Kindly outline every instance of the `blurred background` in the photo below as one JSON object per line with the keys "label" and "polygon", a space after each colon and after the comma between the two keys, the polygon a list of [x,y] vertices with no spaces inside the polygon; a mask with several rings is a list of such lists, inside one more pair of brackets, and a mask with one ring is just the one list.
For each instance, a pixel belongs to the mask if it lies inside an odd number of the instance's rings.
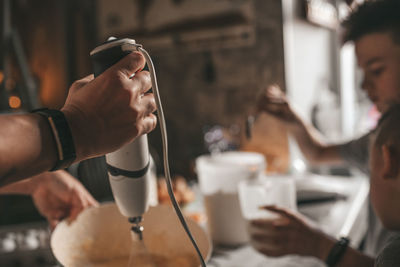
{"label": "blurred background", "polygon": [[[342,45],[340,38],[340,21],[350,11],[346,1],[337,0],[84,0],[1,0],[1,7],[0,108],[1,112],[24,112],[38,107],[61,108],[72,82],[91,73],[90,51],[111,36],[134,39],[149,51],[155,64],[169,135],[171,172],[189,181],[195,180],[194,159],[201,154],[219,151],[234,150],[257,151],[265,155],[269,172],[286,172],[301,155],[288,139],[284,129],[274,118],[264,115],[256,121],[250,141],[245,136],[245,123],[248,115],[253,114],[256,97],[260,90],[277,83],[286,93],[301,115],[323,133],[330,142],[342,141],[361,134],[371,128],[376,120],[377,112],[359,88],[359,74],[352,44]],[[0,223],[4,228],[0,250],[13,251],[22,244],[28,235],[28,229],[36,229],[34,236],[38,239],[40,232],[36,226],[28,227],[42,221],[28,197],[2,196],[0,200]],[[156,129],[148,138],[158,175],[161,171],[162,161],[160,131]],[[314,169],[316,173],[345,174],[350,172],[347,167]],[[52,260],[44,251],[41,263]],[[10,238],[10,229],[23,229],[14,232]],[[15,266],[24,266],[13,258]],[[19,224],[21,228],[9,228]],[[34,246],[40,249],[40,242]]]}

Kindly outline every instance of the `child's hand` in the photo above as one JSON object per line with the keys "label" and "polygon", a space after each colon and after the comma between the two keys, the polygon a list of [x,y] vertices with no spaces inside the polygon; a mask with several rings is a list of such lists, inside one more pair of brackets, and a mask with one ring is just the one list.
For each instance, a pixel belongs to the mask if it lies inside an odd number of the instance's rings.
{"label": "child's hand", "polygon": [[325,259],[330,249],[330,246],[334,244],[334,240],[326,235],[321,231],[310,221],[302,215],[286,209],[273,206],[266,206],[265,209],[279,215],[279,217],[275,219],[260,219],[251,221],[249,228],[251,239],[251,243],[254,248],[265,255],[274,257],[295,254],[309,256],[314,256],[321,259]]}
{"label": "child's hand", "polygon": [[271,85],[262,92],[258,98],[257,103],[257,107],[258,111],[265,112],[272,115],[277,118],[283,121],[288,123],[292,123],[296,121],[296,117],[292,109],[289,104],[285,94],[277,85]]}

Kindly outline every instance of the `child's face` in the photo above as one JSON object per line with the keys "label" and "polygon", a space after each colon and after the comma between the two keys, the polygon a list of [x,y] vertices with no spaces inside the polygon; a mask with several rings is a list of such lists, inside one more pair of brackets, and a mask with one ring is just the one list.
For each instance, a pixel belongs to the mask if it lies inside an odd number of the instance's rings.
{"label": "child's face", "polygon": [[392,230],[400,230],[400,218],[398,212],[398,208],[400,204],[397,191],[396,177],[390,177],[392,178],[385,177],[383,156],[381,147],[377,147],[375,144],[375,137],[373,136],[372,144],[370,148],[370,160],[369,164],[370,168],[370,197],[373,208],[385,227]]}
{"label": "child's face", "polygon": [[362,83],[362,87],[366,92],[371,101],[374,103],[379,111],[384,112],[391,103],[400,103],[400,45],[394,42],[390,34],[388,33],[373,33],[364,36],[355,42],[356,53],[359,66],[364,71],[364,78]]}

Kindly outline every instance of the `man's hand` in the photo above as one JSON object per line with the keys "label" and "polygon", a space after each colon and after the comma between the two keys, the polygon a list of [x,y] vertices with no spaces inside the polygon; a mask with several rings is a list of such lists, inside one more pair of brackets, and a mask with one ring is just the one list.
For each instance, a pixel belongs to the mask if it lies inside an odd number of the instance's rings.
{"label": "man's hand", "polygon": [[49,222],[51,227],[54,228],[61,219],[66,218],[73,220],[78,216],[81,211],[90,206],[97,206],[98,203],[83,186],[81,183],[68,173],[62,170],[60,171],[43,173],[43,174],[31,178],[32,190],[31,194],[34,202],[39,211]]}
{"label": "man's hand", "polygon": [[254,248],[260,252],[268,256],[281,256],[289,254],[295,254],[309,256],[313,256],[324,260],[328,254],[335,241],[321,231],[306,218],[300,214],[285,209],[272,206],[266,206],[265,209],[275,213],[280,216],[276,219],[260,219],[251,221],[250,228],[251,243]]}
{"label": "man's hand", "polygon": [[115,150],[139,136],[149,132],[155,128],[157,122],[156,117],[153,113],[156,109],[155,100],[153,94],[147,92],[151,87],[151,81],[149,73],[142,70],[145,64],[145,60],[141,54],[137,52],[132,52],[100,75],[94,80],[92,75],[85,78],[74,83],[71,87],[65,104],[62,109],[70,125],[77,152],[77,161],[87,158],[102,155]]}
{"label": "man's hand", "polygon": [[22,181],[10,184],[0,188],[0,194],[22,194],[31,195],[36,206],[39,211],[49,222],[53,229],[59,221],[64,218],[75,219],[82,210],[91,206],[98,206],[97,202],[83,186],[83,185],[66,171],[61,170],[54,172],[47,172]]}

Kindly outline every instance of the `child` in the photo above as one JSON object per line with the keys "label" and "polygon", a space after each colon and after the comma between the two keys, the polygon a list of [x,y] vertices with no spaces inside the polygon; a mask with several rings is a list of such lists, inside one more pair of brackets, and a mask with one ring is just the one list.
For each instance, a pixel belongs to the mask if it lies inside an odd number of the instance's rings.
{"label": "child", "polygon": [[[354,10],[344,24],[345,30],[344,41],[353,41],[355,45],[358,64],[363,71],[364,75],[362,86],[370,99],[376,106],[379,111],[383,113],[394,103],[400,103],[400,0],[367,0]],[[304,155],[311,164],[329,164],[346,163],[359,168],[368,174],[368,146],[371,133],[344,144],[326,144],[315,134],[316,130],[302,120],[291,107],[284,96],[271,92],[267,89],[264,95],[259,99],[258,106],[260,110],[271,114],[280,119],[295,138]],[[277,256],[289,254],[311,255],[325,260],[336,243],[341,243],[326,235],[308,223],[297,214],[290,214],[283,210],[278,209],[274,210],[285,218],[285,223],[280,222],[279,229],[275,226],[276,222],[272,221],[257,222],[258,229],[264,229],[264,234],[259,237],[265,247],[270,249],[261,251],[267,255]],[[372,266],[375,257],[386,244],[389,239],[398,234],[397,232],[389,232],[384,229],[372,210],[369,209],[368,230],[363,254],[352,248],[347,248],[344,254],[337,257],[340,266]],[[276,240],[286,240],[281,245]],[[276,238],[268,238],[272,235]],[[292,225],[296,226],[294,231]]]}
{"label": "child", "polygon": [[[370,150],[370,168],[371,172],[370,195],[373,208],[385,227],[388,229],[398,231],[400,230],[400,105],[395,105],[389,109],[381,119],[372,139]],[[400,266],[400,236],[395,236],[385,246],[376,259],[375,266],[383,267],[388,266]]]}

